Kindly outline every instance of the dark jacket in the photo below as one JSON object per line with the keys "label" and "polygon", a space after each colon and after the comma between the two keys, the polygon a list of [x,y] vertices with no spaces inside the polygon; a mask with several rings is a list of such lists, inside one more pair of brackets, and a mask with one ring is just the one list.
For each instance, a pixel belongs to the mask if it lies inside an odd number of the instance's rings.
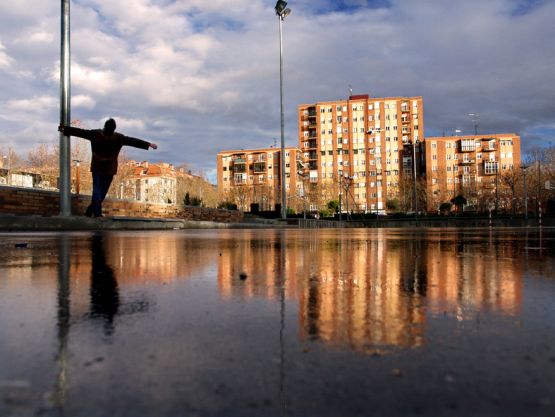
{"label": "dark jacket", "polygon": [[75,136],[89,140],[91,142],[92,156],[90,172],[99,172],[108,175],[116,175],[118,166],[118,156],[120,151],[123,146],[131,146],[143,149],[148,149],[150,144],[149,142],[139,139],[123,135],[115,132],[111,135],[106,135],[102,129],[89,130],[72,127],[64,127],[64,134],[68,136]]}

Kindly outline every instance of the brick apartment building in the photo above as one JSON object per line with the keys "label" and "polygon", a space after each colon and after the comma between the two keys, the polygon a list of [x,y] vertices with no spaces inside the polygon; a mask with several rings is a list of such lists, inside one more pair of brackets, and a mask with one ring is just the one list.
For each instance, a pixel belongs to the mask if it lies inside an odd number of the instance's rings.
{"label": "brick apartment building", "polygon": [[[235,201],[241,210],[249,210],[252,203],[258,204],[260,210],[273,210],[281,203],[280,148],[265,148],[250,150],[229,150],[218,153],[217,160],[218,191],[222,199],[227,199],[231,201]],[[289,147],[285,149],[285,177],[287,203],[288,207],[301,207],[304,192],[301,166],[302,162],[300,149]]]}
{"label": "brick apartment building", "polygon": [[[457,194],[463,194],[471,205],[476,205],[482,197],[499,190],[499,175],[520,165],[520,136],[513,134],[502,134],[424,138],[424,118],[422,97],[397,97],[375,98],[365,95],[351,95],[348,99],[298,105],[298,120],[299,148],[287,148],[286,169],[287,205],[299,211],[305,209],[316,211],[323,209],[329,201],[339,199],[343,211],[370,212],[385,214],[388,201],[395,201],[401,211],[414,210],[414,193],[418,194],[418,210],[436,211],[441,203],[448,202]],[[279,149],[225,151],[218,153],[218,186],[219,192],[238,202],[242,209],[248,210],[251,202],[258,203],[261,209],[271,209],[280,202]]]}
{"label": "brick apartment building", "polygon": [[[423,163],[418,142],[423,140],[424,130],[423,105],[422,97],[402,97],[374,98],[367,95],[351,95],[348,100],[342,100],[299,105],[298,111],[299,146],[307,163],[311,187],[337,200],[340,190],[343,198],[343,209],[358,211],[385,212],[387,200],[397,198],[403,193],[408,194],[410,181],[413,176],[413,154],[416,155],[417,169],[420,173]],[[311,209],[321,208],[321,202],[313,202]]]}
{"label": "brick apartment building", "polygon": [[467,198],[469,204],[473,206],[477,205],[479,200],[492,206],[501,186],[499,176],[518,168],[521,160],[520,137],[515,134],[489,134],[483,135],[439,137],[428,137],[424,142],[425,149],[426,185],[428,209],[433,211],[443,202],[448,202],[456,195],[460,194]]}

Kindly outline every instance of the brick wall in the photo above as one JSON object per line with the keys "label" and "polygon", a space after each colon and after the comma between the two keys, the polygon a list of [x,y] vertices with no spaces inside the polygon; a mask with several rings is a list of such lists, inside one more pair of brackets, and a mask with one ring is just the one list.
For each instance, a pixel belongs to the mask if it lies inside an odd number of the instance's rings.
{"label": "brick wall", "polygon": [[[115,216],[145,218],[168,218],[201,221],[211,221],[229,223],[243,221],[243,213],[238,211],[223,210],[197,207],[188,207],[169,205],[143,203],[125,200],[107,199],[103,204],[103,213],[108,216]],[[24,188],[0,186],[0,214],[55,216],[59,214],[59,194],[56,192]],[[90,202],[90,195],[71,195],[72,215],[82,215]]]}

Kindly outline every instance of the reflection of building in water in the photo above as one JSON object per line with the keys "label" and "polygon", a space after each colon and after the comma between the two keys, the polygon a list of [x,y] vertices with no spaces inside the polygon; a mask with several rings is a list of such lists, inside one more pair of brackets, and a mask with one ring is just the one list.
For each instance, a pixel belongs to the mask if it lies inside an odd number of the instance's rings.
{"label": "reflection of building in water", "polygon": [[412,280],[413,276],[403,261],[407,256],[407,247],[390,247],[386,241],[381,239],[369,241],[349,241],[336,248],[329,246],[315,254],[323,268],[316,274],[312,274],[306,287],[300,309],[301,332],[304,337],[318,338],[334,344],[347,344],[357,351],[374,351],[378,348],[387,346],[412,347],[421,345],[424,320],[424,313],[420,294],[403,291],[402,282],[408,277]]}
{"label": "reflection of building in water", "polygon": [[[359,350],[374,349],[379,345],[416,346],[421,343],[423,316],[419,294],[407,294],[400,291],[400,283],[402,272],[401,255],[397,254],[397,262],[387,259],[383,241],[345,240],[330,237],[330,239],[300,239],[292,243],[289,239],[284,262],[285,279],[285,296],[289,299],[300,299],[299,315],[301,336],[321,339],[333,343],[348,344]],[[282,248],[279,237],[272,239],[246,239],[239,241],[236,247],[221,251],[218,273],[218,284],[223,297],[239,296],[276,298],[279,294]],[[239,277],[244,272],[248,277],[244,281]]]}
{"label": "reflection of building in water", "polygon": [[484,309],[498,311],[507,315],[514,315],[518,313],[522,303],[522,266],[514,261],[518,256],[518,248],[513,245],[489,244],[490,250],[485,252],[483,245],[488,244],[486,238],[475,241],[465,241],[464,236],[458,236],[456,243],[451,240],[447,241],[427,242],[427,247],[423,254],[428,265],[428,305],[431,313],[450,312],[457,308],[459,318],[465,318],[464,311],[471,312]]}
{"label": "reflection of building in water", "polygon": [[214,254],[208,251],[202,250],[202,243],[195,239],[186,238],[183,234],[161,234],[158,238],[132,233],[128,235],[119,234],[110,237],[106,244],[106,256],[109,263],[113,268],[120,284],[135,284],[156,281],[165,282],[176,281],[189,276],[206,267]]}
{"label": "reflection of building in water", "polygon": [[[298,298],[296,285],[298,273],[297,251],[288,251],[286,259],[284,245],[279,231],[269,238],[267,232],[261,237],[256,237],[258,233],[251,231],[245,231],[243,236],[232,241],[232,246],[228,246],[229,242],[224,239],[221,243],[218,265],[218,284],[220,295],[224,298],[229,298],[235,296],[242,296],[251,297],[256,296],[273,299],[279,296],[283,278],[285,275],[285,295],[289,300]],[[241,274],[245,278],[241,280]]]}
{"label": "reflection of building in water", "polygon": [[[379,231],[359,238],[351,236],[347,240],[331,231],[329,237],[320,234],[318,239],[299,235],[298,239],[289,239],[285,254],[277,236],[271,239],[246,235],[232,247],[222,248],[219,259],[218,282],[221,295],[226,298],[236,296],[277,298],[281,282],[281,270],[285,271],[285,297],[299,300],[299,320],[301,337],[323,340],[331,344],[348,345],[357,350],[371,352],[384,347],[417,347],[423,343],[426,313],[446,312],[464,318],[464,311],[472,312],[487,308],[506,314],[516,314],[521,304],[522,273],[515,273],[515,265],[506,264],[514,255],[510,247],[496,246],[494,254],[484,251],[481,240],[468,244],[447,243],[432,239],[398,239]],[[239,277],[244,272],[248,277],[244,281]],[[279,266],[283,255],[284,268]]]}

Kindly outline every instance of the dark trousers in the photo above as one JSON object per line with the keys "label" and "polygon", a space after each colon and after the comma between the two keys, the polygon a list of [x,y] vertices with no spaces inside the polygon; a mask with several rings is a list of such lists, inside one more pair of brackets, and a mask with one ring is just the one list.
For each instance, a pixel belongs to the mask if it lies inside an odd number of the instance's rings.
{"label": "dark trousers", "polygon": [[93,184],[93,188],[91,204],[88,207],[86,211],[86,215],[90,217],[91,216],[98,217],[102,216],[102,203],[104,200],[109,189],[113,179],[113,175],[109,175],[96,172],[92,172]]}

